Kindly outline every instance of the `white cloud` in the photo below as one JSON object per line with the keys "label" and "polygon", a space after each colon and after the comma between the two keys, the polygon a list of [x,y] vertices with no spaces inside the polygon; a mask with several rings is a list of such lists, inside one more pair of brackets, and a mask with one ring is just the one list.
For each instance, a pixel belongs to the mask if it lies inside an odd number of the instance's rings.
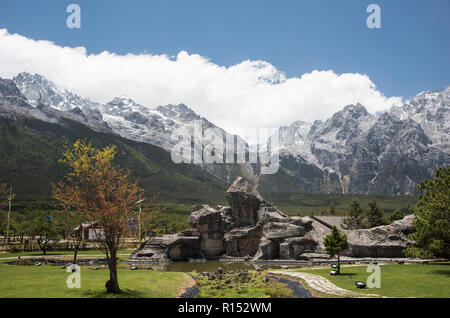
{"label": "white cloud", "polygon": [[202,116],[222,127],[236,132],[239,128],[256,127],[277,127],[281,125],[287,125],[296,120],[311,121],[318,119],[325,119],[348,104],[360,103],[366,106],[369,112],[374,113],[387,110],[394,105],[403,104],[400,97],[385,97],[376,87],[367,75],[351,73],[337,74],[330,70],[307,73],[299,77],[288,78],[268,62],[247,60],[229,67],[220,66],[201,56],[181,51],[175,58],[166,55],[136,54],[119,55],[108,52],[88,55],[85,48],[62,47],[48,41],[36,41],[17,34],[9,34],[6,29],[0,29],[0,77],[11,78],[21,72],[40,73],[60,86],[67,88],[75,93],[103,103],[110,101],[117,96],[126,95],[131,97],[137,102],[151,108],[170,103],[184,103]]}

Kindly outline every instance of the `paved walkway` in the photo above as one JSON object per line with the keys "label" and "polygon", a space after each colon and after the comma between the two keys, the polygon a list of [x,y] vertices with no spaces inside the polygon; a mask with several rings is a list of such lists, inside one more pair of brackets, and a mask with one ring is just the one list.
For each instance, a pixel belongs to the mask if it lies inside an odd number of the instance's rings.
{"label": "paved walkway", "polygon": [[366,294],[350,291],[339,287],[335,285],[327,279],[321,276],[308,273],[301,272],[279,271],[269,271],[268,274],[280,275],[292,277],[300,279],[305,282],[308,286],[317,291],[326,294],[344,297],[379,297],[379,295],[373,294]]}

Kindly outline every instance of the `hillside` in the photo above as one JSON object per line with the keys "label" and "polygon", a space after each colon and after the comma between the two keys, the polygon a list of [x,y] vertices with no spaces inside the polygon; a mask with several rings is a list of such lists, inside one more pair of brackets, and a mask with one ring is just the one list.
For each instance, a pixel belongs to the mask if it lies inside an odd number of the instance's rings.
{"label": "hillside", "polygon": [[170,158],[170,154],[161,148],[149,144],[132,141],[110,134],[96,132],[85,126],[69,119],[65,119],[68,127],[53,124],[30,118],[24,118],[16,122],[0,117],[0,180],[12,185],[17,195],[17,200],[40,200],[49,198],[51,191],[51,183],[56,181],[64,175],[65,171],[64,165],[58,162],[64,149],[64,144],[72,144],[78,139],[84,138],[92,141],[95,146],[102,147],[109,145],[116,145],[118,152],[116,158],[117,165],[133,172],[133,178],[139,178],[141,187],[145,190],[147,195],[154,195],[160,200],[165,201],[189,203],[208,202],[222,202],[226,184],[205,171],[194,165],[174,164]]}

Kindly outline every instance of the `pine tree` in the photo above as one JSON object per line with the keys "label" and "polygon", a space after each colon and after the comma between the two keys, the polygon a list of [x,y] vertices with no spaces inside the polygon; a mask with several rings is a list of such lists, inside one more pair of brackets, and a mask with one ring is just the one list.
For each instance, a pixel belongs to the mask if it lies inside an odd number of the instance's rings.
{"label": "pine tree", "polygon": [[327,252],[329,253],[331,257],[337,256],[338,264],[338,268],[337,270],[339,274],[340,270],[340,253],[348,248],[348,245],[347,236],[339,231],[336,226],[332,226],[332,233],[324,238],[324,242],[323,243],[325,247]]}
{"label": "pine tree", "polygon": [[367,227],[370,228],[386,224],[385,218],[383,213],[379,207],[375,199],[374,201],[369,202],[369,210],[367,214]]}
{"label": "pine tree", "polygon": [[346,229],[360,229],[365,227],[364,220],[364,214],[363,210],[360,205],[358,199],[353,199],[351,203],[349,213],[347,218],[345,218],[343,222]]}
{"label": "pine tree", "polygon": [[398,220],[404,219],[403,218],[406,216],[406,212],[405,214],[404,209],[396,209],[389,217],[389,223],[392,223]]}
{"label": "pine tree", "polygon": [[450,247],[450,167],[445,168],[436,169],[434,181],[426,180],[419,185],[419,189],[423,193],[419,199],[417,206],[413,210],[416,218],[413,224],[416,232],[411,235],[411,239],[416,240],[416,246],[408,248],[405,255],[416,257],[430,257],[432,256],[448,258]]}

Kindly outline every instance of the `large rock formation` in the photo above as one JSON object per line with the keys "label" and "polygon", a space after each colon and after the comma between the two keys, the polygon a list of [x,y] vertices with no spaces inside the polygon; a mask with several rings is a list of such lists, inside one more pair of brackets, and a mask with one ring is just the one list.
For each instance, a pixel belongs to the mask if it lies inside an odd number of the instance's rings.
{"label": "large rock formation", "polygon": [[397,257],[402,254],[402,250],[414,243],[407,237],[412,231],[412,227],[411,225],[414,219],[414,215],[407,215],[404,219],[396,221],[389,225],[375,227],[368,229],[351,230],[345,231],[347,235],[349,244],[349,248],[346,254],[355,257]]}
{"label": "large rock formation", "polygon": [[[247,257],[255,260],[286,259],[308,260],[327,257],[323,242],[324,237],[331,232],[329,228],[309,217],[289,217],[274,206],[265,202],[263,198],[247,180],[239,176],[226,192],[226,197],[230,206],[218,206],[214,208],[207,205],[200,205],[194,206],[188,221],[192,229],[173,235],[152,238],[143,244],[131,255],[131,259],[140,260],[180,260],[192,258],[215,258],[223,256],[236,257]],[[411,232],[413,216],[409,216],[390,225],[377,227],[370,229],[345,231],[349,241],[349,248],[345,255],[356,257],[401,257],[403,249],[412,243],[406,236]]]}

